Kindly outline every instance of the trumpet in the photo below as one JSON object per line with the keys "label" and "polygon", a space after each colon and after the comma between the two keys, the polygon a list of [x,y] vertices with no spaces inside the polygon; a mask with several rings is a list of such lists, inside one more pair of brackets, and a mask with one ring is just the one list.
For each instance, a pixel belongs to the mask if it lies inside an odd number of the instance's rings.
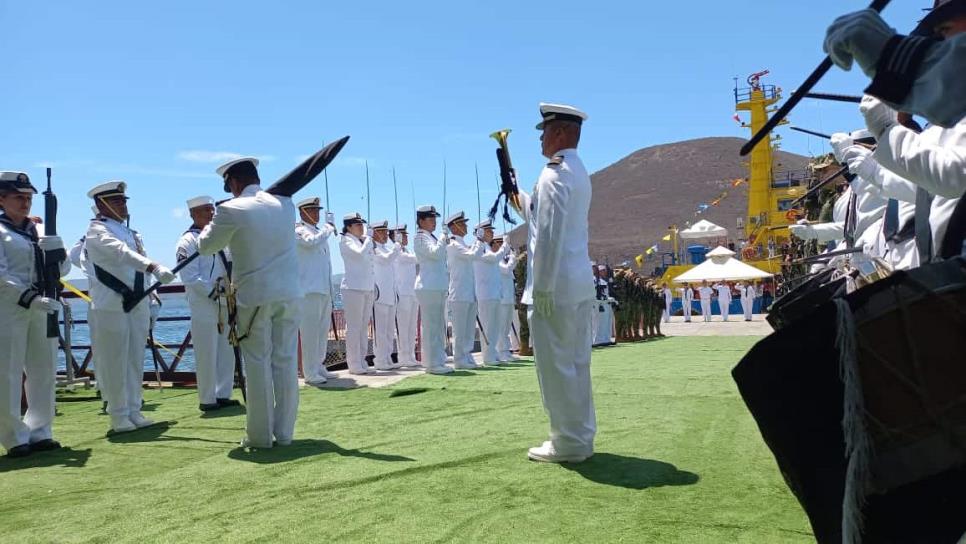
{"label": "trumpet", "polygon": [[496,149],[497,159],[500,167],[501,191],[487,216],[493,221],[498,210],[500,199],[503,198],[505,203],[503,217],[512,224],[517,224],[509,215],[506,209],[507,203],[522,215],[523,211],[520,201],[519,192],[515,171],[512,166],[508,146],[508,139],[511,129],[503,129],[493,133],[489,136],[496,140],[500,146]]}

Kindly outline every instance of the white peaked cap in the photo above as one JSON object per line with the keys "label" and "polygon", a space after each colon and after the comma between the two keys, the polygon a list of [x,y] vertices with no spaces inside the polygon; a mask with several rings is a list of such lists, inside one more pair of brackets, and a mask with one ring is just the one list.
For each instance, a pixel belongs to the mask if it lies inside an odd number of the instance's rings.
{"label": "white peaked cap", "polygon": [[421,214],[423,215],[427,214],[436,216],[440,216],[434,205],[421,205],[416,210],[417,214]]}
{"label": "white peaked cap", "polygon": [[214,205],[215,201],[212,197],[205,195],[201,195],[187,200],[187,207],[190,209],[203,206]]}
{"label": "white peaked cap", "polygon": [[216,169],[216,173],[220,176],[224,177],[225,172],[234,165],[239,164],[245,162],[251,162],[256,168],[259,164],[259,159],[252,157],[243,157],[231,160],[221,165]]}
{"label": "white peaked cap", "polygon": [[384,220],[376,222],[375,222],[371,224],[371,228],[375,230],[376,229],[388,229],[388,220]]}
{"label": "white peaked cap", "polygon": [[407,231],[407,224],[403,223],[398,225],[393,230],[405,232]]}
{"label": "white peaked cap", "polygon": [[479,223],[473,228],[477,229],[491,229],[493,228],[491,219],[486,218],[488,219],[485,219]]}
{"label": "white peaked cap", "polygon": [[87,196],[90,198],[104,198],[112,196],[121,195],[125,194],[127,185],[125,181],[115,180],[102,183],[95,186],[88,191]]}
{"label": "white peaked cap", "polygon": [[359,212],[355,212],[344,215],[343,220],[344,224],[361,223],[366,223],[365,219],[361,215]]}
{"label": "white peaked cap", "polygon": [[302,200],[297,203],[297,208],[311,207],[312,208],[322,208],[319,197],[310,197]]}
{"label": "white peaked cap", "polygon": [[465,214],[462,210],[451,215],[446,219],[445,223],[448,225],[453,223],[457,221],[466,221]]}
{"label": "white peaked cap", "polygon": [[540,112],[543,120],[536,126],[537,130],[542,130],[545,122],[556,120],[565,120],[580,123],[588,119],[588,115],[584,112],[572,106],[563,104],[545,103],[541,102],[539,105]]}

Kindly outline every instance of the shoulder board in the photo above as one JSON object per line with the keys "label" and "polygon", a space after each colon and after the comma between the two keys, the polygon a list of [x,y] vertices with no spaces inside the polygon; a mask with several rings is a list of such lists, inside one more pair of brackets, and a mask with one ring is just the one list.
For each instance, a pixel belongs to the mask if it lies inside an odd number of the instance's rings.
{"label": "shoulder board", "polygon": [[550,159],[547,164],[548,167],[558,166],[561,165],[565,158],[561,155],[557,155]]}
{"label": "shoulder board", "polygon": [[176,255],[176,259],[179,263],[187,259],[188,257],[187,251],[183,248],[179,248],[177,251]]}

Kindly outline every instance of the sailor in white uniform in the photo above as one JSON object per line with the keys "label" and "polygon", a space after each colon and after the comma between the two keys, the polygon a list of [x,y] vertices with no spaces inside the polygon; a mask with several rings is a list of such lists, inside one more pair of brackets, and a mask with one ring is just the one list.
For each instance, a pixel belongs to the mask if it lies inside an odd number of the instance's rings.
{"label": "sailor in white uniform", "polygon": [[415,284],[415,291],[419,304],[420,318],[421,360],[428,373],[437,374],[446,374],[454,372],[451,367],[446,366],[446,331],[445,308],[449,279],[446,250],[449,240],[445,231],[439,238],[435,234],[437,219],[440,215],[432,204],[418,207],[416,211],[418,229],[414,242],[414,251],[418,264],[418,274]]}
{"label": "sailor in white uniform", "polygon": [[395,289],[397,298],[396,311],[397,337],[397,366],[405,368],[417,368],[422,366],[416,359],[416,344],[418,313],[418,301],[416,297],[415,286],[417,274],[417,259],[409,246],[409,239],[406,224],[401,224],[396,226],[391,235],[392,239],[400,246],[399,252],[393,264]]}
{"label": "sailor in white uniform", "polygon": [[[55,414],[55,376],[57,361],[57,338],[47,336],[48,315],[56,315],[62,307],[57,300],[44,296],[41,291],[44,276],[43,263],[48,256],[58,260],[60,276],[66,275],[70,269],[63,243],[58,236],[42,236],[29,216],[33,197],[37,192],[24,172],[0,172],[0,273],[0,444],[11,458],[23,457],[35,452],[59,449],[61,445],[52,438],[52,424]],[[24,375],[28,411],[21,417],[21,386]]]}
{"label": "sailor in white uniform", "polygon": [[706,280],[704,280],[698,290],[702,314],[705,322],[710,322],[712,314],[712,295],[714,290],[709,286]]}
{"label": "sailor in white uniform", "polygon": [[92,312],[98,325],[93,331],[92,349],[98,353],[98,371],[96,375],[110,418],[111,429],[115,432],[125,432],[154,424],[141,413],[144,355],[145,344],[152,319],[149,299],[145,297],[127,313],[123,308],[123,301],[142,294],[147,284],[146,274],[154,275],[161,283],[170,283],[176,276],[167,268],[151,260],[145,255],[140,235],[125,225],[128,214],[127,208],[126,183],[122,181],[111,181],[96,186],[87,193],[99,210],[99,218],[92,220],[86,235],[85,246],[94,274],[90,289]]}
{"label": "sailor in white uniform", "polygon": [[355,212],[344,216],[340,250],[344,262],[345,270],[341,286],[341,292],[346,324],[346,358],[350,374],[358,375],[376,373],[368,365],[366,358],[369,346],[368,328],[373,314],[373,305],[375,294],[374,259],[375,255],[373,238],[366,233],[366,221],[359,213]]}
{"label": "sailor in white uniform", "polygon": [[478,305],[478,315],[483,328],[481,337],[483,361],[484,365],[499,365],[504,362],[500,356],[498,347],[500,333],[502,329],[501,309],[502,287],[500,264],[506,255],[506,251],[501,244],[497,250],[492,249],[494,236],[492,224],[489,219],[485,219],[475,227],[475,231],[482,233],[484,252],[473,264],[475,287],[475,293]]}
{"label": "sailor in white uniform", "polygon": [[662,283],[662,291],[664,299],[663,321],[666,323],[670,322],[673,300],[673,292],[667,284],[668,283]]}
{"label": "sailor in white uniform", "polygon": [[528,459],[546,462],[581,462],[593,454],[596,421],[590,374],[591,350],[593,337],[588,316],[594,303],[595,293],[588,248],[588,217],[592,192],[590,179],[576,149],[586,114],[570,106],[542,103],[539,110],[544,120],[536,126],[541,132],[542,153],[549,161],[542,171],[531,195],[520,190],[520,213],[528,224],[528,273],[522,303],[529,305],[528,315],[536,369],[544,406],[550,420],[550,437],[543,444],[528,450]]}
{"label": "sailor in white uniform", "polygon": [[459,211],[447,218],[446,224],[452,234],[447,247],[447,259],[449,267],[449,285],[447,302],[453,331],[453,359],[454,367],[460,369],[475,369],[477,366],[472,356],[477,317],[477,305],[475,292],[474,263],[481,258],[486,246],[480,238],[481,233],[475,231],[472,245],[467,246],[463,239],[467,232],[467,220],[463,211]]}
{"label": "sailor in white uniform", "polygon": [[722,281],[712,287],[717,291],[719,308],[722,316],[722,321],[728,321],[730,306],[732,299],[732,288],[726,281]]}
{"label": "sailor in white uniform", "polygon": [[301,219],[295,226],[295,236],[299,269],[299,282],[303,296],[301,303],[300,333],[303,376],[308,385],[321,385],[334,375],[326,370],[324,363],[327,353],[329,331],[331,327],[332,308],[331,285],[331,265],[329,239],[336,232],[333,214],[327,211],[325,223],[320,221],[321,206],[319,197],[309,197],[300,201],[297,206]]}
{"label": "sailor in white uniform", "polygon": [[[227,269],[230,265],[230,257],[226,249],[212,256],[200,256],[189,263],[179,272],[185,291],[191,315],[191,333],[196,365],[196,376],[200,410],[205,412],[240,404],[231,398],[234,381],[235,361],[233,351],[228,341],[228,329],[226,325],[227,307],[223,296],[228,285]],[[180,238],[176,247],[176,259],[180,263],[198,251],[198,242],[202,229],[209,224],[215,212],[214,200],[208,196],[199,196],[186,201],[193,224]]]}
{"label": "sailor in white uniform", "polygon": [[500,360],[506,362],[517,360],[512,351],[512,341],[514,333],[513,317],[516,312],[515,303],[515,283],[514,274],[517,263],[516,253],[505,244],[505,235],[495,236],[491,242],[491,251],[500,251],[503,247],[507,248],[504,256],[498,264],[500,275],[500,298],[499,317],[500,321],[497,348]]}
{"label": "sailor in white uniform", "polygon": [[683,287],[679,288],[684,316],[684,320],[687,324],[691,322],[692,305],[694,296],[693,290],[689,283],[685,283]]}
{"label": "sailor in white uniform", "polygon": [[246,157],[224,163],[215,171],[223,178],[225,190],[235,197],[218,206],[213,220],[203,230],[199,239],[199,254],[212,255],[227,247],[232,257],[232,280],[237,302],[237,333],[246,379],[246,438],[242,440],[242,447],[261,448],[290,445],[293,438],[299,401],[298,386],[298,333],[301,293],[299,283],[296,244],[292,231],[296,210],[291,198],[273,195],[261,189],[256,158]]}
{"label": "sailor in white uniform", "polygon": [[606,265],[595,265],[596,269],[596,276],[597,302],[593,310],[595,313],[595,338],[594,345],[607,345],[613,342],[613,299],[610,294],[609,290],[610,286],[607,276],[608,270]]}
{"label": "sailor in white uniform", "polygon": [[746,285],[739,281],[736,286],[739,293],[740,299],[745,321],[752,321],[754,300],[756,296],[756,290],[753,284],[749,283]]}
{"label": "sailor in white uniform", "polygon": [[372,233],[375,255],[374,262],[375,292],[374,310],[375,348],[374,366],[378,370],[391,371],[395,366],[392,360],[392,356],[396,334],[396,307],[395,262],[400,252],[400,245],[389,239],[388,220],[372,223]]}

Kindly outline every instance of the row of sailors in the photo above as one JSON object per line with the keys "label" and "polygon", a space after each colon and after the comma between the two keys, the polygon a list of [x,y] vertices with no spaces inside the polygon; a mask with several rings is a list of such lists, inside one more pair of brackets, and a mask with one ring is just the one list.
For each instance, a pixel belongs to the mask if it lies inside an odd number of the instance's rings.
{"label": "row of sailors", "polygon": [[[681,304],[685,322],[691,323],[692,305],[696,295],[700,302],[703,320],[710,323],[712,312],[712,298],[717,299],[723,321],[728,321],[730,305],[734,294],[738,293],[745,321],[752,321],[754,302],[756,298],[762,295],[761,287],[756,284],[739,282],[735,283],[724,281],[709,285],[705,279],[699,287],[692,287],[689,282],[676,289]],[[662,290],[665,306],[662,316],[665,323],[670,322],[672,304],[675,297],[674,292],[666,283],[662,283]]]}

